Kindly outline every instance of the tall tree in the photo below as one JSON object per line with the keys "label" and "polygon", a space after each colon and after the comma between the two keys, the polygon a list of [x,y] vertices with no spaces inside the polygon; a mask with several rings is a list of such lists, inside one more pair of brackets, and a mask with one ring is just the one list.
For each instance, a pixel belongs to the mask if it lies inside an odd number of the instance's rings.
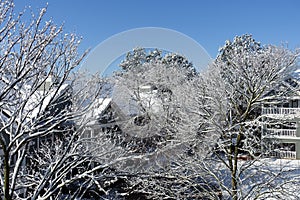
{"label": "tall tree", "polygon": [[192,63],[184,56],[177,53],[168,53],[158,49],[150,50],[147,51],[146,49],[139,47],[138,47],[127,53],[125,59],[121,62],[119,66],[125,71],[128,71],[134,68],[138,69],[136,68],[142,67],[143,64],[147,63],[151,63],[155,64],[160,62],[171,68],[175,68],[184,69],[189,72],[188,77],[189,75],[189,78],[196,75],[196,70]]}
{"label": "tall tree", "polygon": [[30,21],[23,16],[29,13],[14,14],[14,2],[9,0],[0,2],[0,44],[1,48],[0,65],[0,155],[0,181],[1,185],[0,194],[5,200],[28,197],[46,199],[57,193],[67,184],[68,173],[70,181],[75,178],[70,176],[72,170],[88,159],[80,151],[78,139],[82,130],[81,126],[85,123],[84,114],[91,106],[94,99],[98,96],[102,86],[100,80],[96,77],[79,85],[79,79],[72,79],[71,74],[74,68],[78,66],[86,53],[80,55],[76,52],[80,43],[79,38],[72,34],[64,34],[62,26],[57,26],[51,21],[44,21],[43,17],[46,11],[44,7],[36,16],[33,11]]}
{"label": "tall tree", "polygon": [[208,183],[209,181],[201,169],[196,163],[201,163],[201,162],[212,145],[209,141],[213,141],[210,135],[205,134],[201,136],[198,133],[199,126],[203,123],[193,108],[188,106],[191,102],[188,98],[191,92],[195,92],[191,88],[196,80],[196,73],[191,78],[192,65],[181,56],[174,54],[168,54],[164,57],[135,65],[129,69],[114,77],[115,88],[115,92],[113,96],[114,101],[127,113],[128,118],[119,122],[122,133],[118,135],[122,137],[124,142],[122,146],[127,149],[129,154],[138,155],[131,163],[130,158],[125,160],[122,168],[124,176],[129,177],[131,184],[136,185],[131,191],[131,193],[143,194],[149,198],[176,198],[180,199],[185,198],[218,198],[218,194],[213,192],[217,187],[213,189],[214,183]]}
{"label": "tall tree", "polygon": [[[264,168],[261,157],[264,152],[260,152],[261,140],[260,136],[261,126],[261,107],[262,103],[267,101],[268,97],[266,95],[274,86],[285,79],[290,72],[294,69],[297,53],[291,51],[285,48],[270,45],[264,46],[254,40],[251,35],[236,36],[233,41],[226,41],[225,45],[221,48],[218,56],[214,62],[202,76],[197,90],[202,98],[194,97],[208,123],[206,131],[217,133],[220,136],[213,155],[223,163],[224,169],[228,170],[231,183],[226,182],[227,178],[222,177],[222,173],[218,175],[225,192],[230,195],[232,199],[238,199],[253,198],[249,195],[257,195],[258,191],[262,189],[262,184],[258,181],[256,186],[250,185],[251,189],[245,189],[244,184],[250,184],[252,178],[256,177],[251,170],[257,170],[257,174],[267,177],[268,181],[275,178],[270,176],[272,173]],[[239,158],[240,155],[246,155],[251,161],[245,162]],[[219,170],[213,169],[212,173],[216,172]]]}

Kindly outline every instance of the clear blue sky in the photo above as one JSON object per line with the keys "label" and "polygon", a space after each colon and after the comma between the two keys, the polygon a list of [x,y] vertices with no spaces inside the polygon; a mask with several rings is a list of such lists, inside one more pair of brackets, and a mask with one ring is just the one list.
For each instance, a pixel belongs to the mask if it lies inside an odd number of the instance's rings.
{"label": "clear blue sky", "polygon": [[204,47],[213,58],[218,54],[218,48],[224,44],[225,40],[230,39],[237,35],[248,33],[252,34],[256,40],[260,41],[264,44],[272,44],[279,45],[284,42],[288,42],[290,49],[300,47],[300,0],[294,0],[189,0],[185,1],[181,0],[15,0],[17,9],[29,4],[33,9],[40,8],[48,3],[48,9],[47,18],[52,17],[56,24],[65,23],[65,32],[74,32],[83,37],[81,50],[88,48],[94,48],[102,41],[115,34],[131,29],[141,27],[162,27],[172,29],[183,33],[194,39]]}

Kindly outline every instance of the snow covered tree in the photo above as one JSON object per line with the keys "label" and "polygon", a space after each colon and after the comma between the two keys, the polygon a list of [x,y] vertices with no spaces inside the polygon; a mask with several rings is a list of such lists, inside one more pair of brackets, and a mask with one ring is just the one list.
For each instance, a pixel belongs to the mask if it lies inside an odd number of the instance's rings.
{"label": "snow covered tree", "polygon": [[189,71],[188,76],[189,78],[195,76],[197,73],[195,68],[191,62],[188,59],[181,55],[174,53],[171,53],[167,54],[163,57],[162,62],[171,67],[183,68]]}
{"label": "snow covered tree", "polygon": [[149,62],[145,62],[134,65],[128,70],[119,74],[114,77],[114,84],[115,89],[113,99],[128,117],[119,121],[120,131],[116,134],[123,139],[119,140],[119,145],[128,151],[128,154],[134,155],[135,160],[129,158],[125,160],[123,165],[121,165],[122,173],[129,181],[133,185],[137,185],[128,193],[144,195],[149,198],[199,198],[203,197],[217,198],[218,194],[212,192],[218,188],[211,188],[215,184],[210,182],[198,165],[205,156],[212,146],[212,135],[200,135],[198,129],[203,122],[194,111],[194,107],[189,107],[191,101],[187,98],[190,92],[195,92],[191,89],[196,78],[196,74],[191,75],[191,71],[192,65],[181,56],[174,54],[168,54],[158,59],[153,59]]}
{"label": "snow covered tree", "polygon": [[158,49],[151,50],[147,51],[146,49],[139,47],[138,47],[127,53],[125,59],[121,62],[119,66],[125,71],[131,70],[132,68],[136,68],[141,67],[145,63],[156,63],[160,62],[164,64],[169,67],[178,68],[183,68],[190,72],[189,73],[188,76],[195,76],[197,72],[196,71],[195,67],[193,65],[187,58],[182,55],[175,53],[168,53]]}
{"label": "snow covered tree", "polygon": [[[71,198],[78,198],[86,196],[92,196],[101,194],[101,187],[95,187],[97,184],[97,177],[100,176],[103,169],[108,168],[100,166],[91,154],[92,149],[87,145],[83,136],[87,123],[94,120],[94,116],[88,114],[101,105],[95,103],[100,95],[104,95],[102,88],[105,84],[97,75],[93,77],[84,74],[77,72],[70,75],[66,82],[70,88],[72,88],[70,96],[62,102],[59,95],[55,103],[50,102],[46,107],[55,107],[59,112],[64,111],[64,107],[58,107],[60,104],[69,102],[70,106],[66,111],[62,118],[58,118],[57,113],[49,112],[49,118],[46,118],[44,122],[53,124],[57,123],[57,127],[41,126],[40,133],[44,133],[29,141],[24,163],[21,167],[19,173],[16,187],[23,192],[17,192],[14,194],[20,198],[25,198],[30,197],[34,199]],[[45,112],[41,112],[42,117],[45,118]],[[49,133],[45,133],[45,127]]]}
{"label": "snow covered tree", "polygon": [[[135,135],[145,134],[143,137],[157,137],[162,139],[165,137],[171,137],[176,128],[175,128],[178,118],[178,113],[181,95],[180,85],[185,83],[186,74],[182,71],[182,72],[175,68],[169,68],[168,66],[161,63],[144,63],[141,67],[133,68],[120,76],[115,77],[115,92],[113,96],[115,100],[126,113],[131,116],[132,123],[123,124],[122,130],[129,130],[125,132]],[[135,125],[136,130],[133,129]]]}
{"label": "snow covered tree", "polygon": [[[0,1],[0,44],[1,48],[0,65],[0,175],[0,195],[6,199],[33,198],[48,199],[58,194],[67,184],[77,178],[70,173],[84,162],[90,162],[89,157],[83,152],[78,139],[82,131],[82,127],[86,122],[85,115],[100,92],[103,85],[97,76],[80,84],[79,79],[71,76],[73,69],[78,66],[86,53],[79,55],[77,51],[80,40],[74,34],[64,34],[62,27],[56,25],[51,21],[44,21],[45,7],[37,15],[25,12],[17,15],[13,12],[14,2],[10,1]],[[29,21],[24,15],[30,15]],[[83,177],[77,174],[78,177]]]}
{"label": "snow covered tree", "polygon": [[[118,102],[130,102],[126,109],[128,110],[129,115],[134,116],[134,123],[128,125],[130,130],[132,125],[139,126],[140,130],[138,129],[135,131],[146,133],[140,128],[144,126],[147,127],[149,134],[156,134],[161,139],[161,134],[172,135],[173,130],[175,125],[179,123],[179,107],[181,110],[184,96],[182,91],[183,85],[187,85],[188,81],[187,80],[193,72],[195,76],[195,69],[191,63],[183,56],[174,53],[163,56],[161,51],[157,49],[149,52],[147,52],[142,48],[137,48],[127,54],[126,58],[120,65],[123,69],[127,69],[124,72],[115,76],[116,90],[114,97]],[[150,124],[152,128],[149,127]]]}
{"label": "snow covered tree", "polygon": [[121,62],[120,65],[121,68],[126,71],[131,69],[135,67],[138,67],[143,65],[143,63],[147,62],[145,49],[141,48],[135,48],[132,52],[128,52],[126,56],[126,59]]}
{"label": "snow covered tree", "polygon": [[[262,164],[263,159],[260,159],[264,152],[261,152],[261,108],[262,103],[267,101],[268,97],[266,95],[275,85],[284,80],[287,76],[294,68],[296,59],[298,55],[285,48],[268,45],[264,46],[254,40],[251,35],[236,36],[233,41],[226,41],[225,45],[221,48],[218,56],[207,72],[203,73],[199,82],[197,91],[198,95],[190,98],[195,100],[194,105],[199,105],[198,109],[207,122],[203,132],[208,132],[217,133],[219,139],[210,158],[215,158],[213,168],[205,167],[209,172],[219,179],[224,192],[229,195],[232,199],[243,199],[252,198],[263,191],[270,189],[270,185],[264,183],[275,179],[275,175]],[[220,160],[223,165],[224,169],[228,170],[228,174],[223,171],[218,164]],[[266,178],[261,181],[256,175]],[[257,183],[251,183],[256,178]],[[231,177],[229,182],[226,176]],[[249,188],[244,187],[249,183]],[[250,159],[246,163],[244,159]],[[256,174],[252,173],[256,170]]]}

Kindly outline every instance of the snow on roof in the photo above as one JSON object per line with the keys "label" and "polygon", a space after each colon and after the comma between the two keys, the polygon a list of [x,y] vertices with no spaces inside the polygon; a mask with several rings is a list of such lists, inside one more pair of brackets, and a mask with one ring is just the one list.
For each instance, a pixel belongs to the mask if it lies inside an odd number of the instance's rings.
{"label": "snow on roof", "polygon": [[[31,87],[28,85],[25,86],[21,92],[20,90],[20,92],[25,103],[26,103],[22,114],[21,118],[14,119],[18,122],[18,121],[23,124],[24,122],[24,125],[28,122],[37,117],[39,113],[43,113],[44,111],[51,102],[50,102],[54,97],[54,101],[55,100],[60,97],[68,86],[68,84],[63,84],[62,86],[58,88],[54,88],[49,91],[44,91],[38,90],[33,93],[33,94],[29,95]],[[5,106],[0,109],[8,120],[13,114],[14,116],[14,110],[19,108],[17,107],[13,108],[8,106]],[[25,117],[24,119],[22,118]]]}
{"label": "snow on roof", "polygon": [[86,125],[90,126],[96,124],[99,117],[108,107],[112,101],[112,99],[110,98],[100,98],[95,101],[93,106],[90,111],[89,111],[85,114],[83,118],[87,119],[89,121]]}
{"label": "snow on roof", "polygon": [[[49,104],[52,98],[60,97],[63,92],[68,86],[68,84],[64,84],[57,90],[57,88],[55,88],[49,91],[37,91],[29,98],[25,108],[25,110],[29,111],[32,110],[30,113],[29,118],[31,119],[35,117],[37,117],[38,114],[43,112]],[[55,94],[56,96],[56,97],[54,96]]]}
{"label": "snow on roof", "polygon": [[122,111],[125,115],[129,116],[136,115],[140,114],[140,108],[141,106],[149,112],[155,113],[159,113],[162,109],[162,101],[158,96],[158,91],[153,86],[149,85],[142,85],[138,87],[139,89],[138,94],[135,94],[124,85],[118,85],[114,87],[113,97],[113,101]]}
{"label": "snow on roof", "polygon": [[110,98],[102,98],[98,99],[98,100],[95,105],[96,105],[94,111],[93,109],[93,113],[94,115],[92,116],[98,116],[102,114],[107,108],[111,102],[113,100]]}

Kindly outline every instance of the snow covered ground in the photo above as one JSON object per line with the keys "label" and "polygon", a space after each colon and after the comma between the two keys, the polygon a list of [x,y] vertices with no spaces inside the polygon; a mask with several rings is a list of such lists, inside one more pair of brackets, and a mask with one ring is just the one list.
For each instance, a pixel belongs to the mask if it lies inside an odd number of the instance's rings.
{"label": "snow covered ground", "polygon": [[[274,200],[282,199],[289,200],[296,200],[300,199],[300,160],[277,159],[273,158],[264,158],[254,162],[253,160],[247,161],[239,161],[238,169],[240,186],[239,195],[243,200],[245,199],[250,200],[256,199],[263,200],[263,199]],[[222,164],[217,167],[219,172],[219,176],[222,183],[226,187],[230,190],[231,180],[230,176],[230,172]],[[224,199],[230,199],[229,194],[224,190],[222,191]]]}
{"label": "snow covered ground", "polygon": [[280,199],[288,199],[286,200],[300,199],[300,160],[277,159],[276,159],[265,159],[268,164],[265,169],[271,169],[271,170],[274,174],[278,173],[277,180],[274,178],[273,188],[269,187],[271,188],[268,189],[274,193],[271,195],[277,194],[277,196],[275,197],[267,197],[268,195],[260,197],[259,199],[267,199],[271,200]]}

